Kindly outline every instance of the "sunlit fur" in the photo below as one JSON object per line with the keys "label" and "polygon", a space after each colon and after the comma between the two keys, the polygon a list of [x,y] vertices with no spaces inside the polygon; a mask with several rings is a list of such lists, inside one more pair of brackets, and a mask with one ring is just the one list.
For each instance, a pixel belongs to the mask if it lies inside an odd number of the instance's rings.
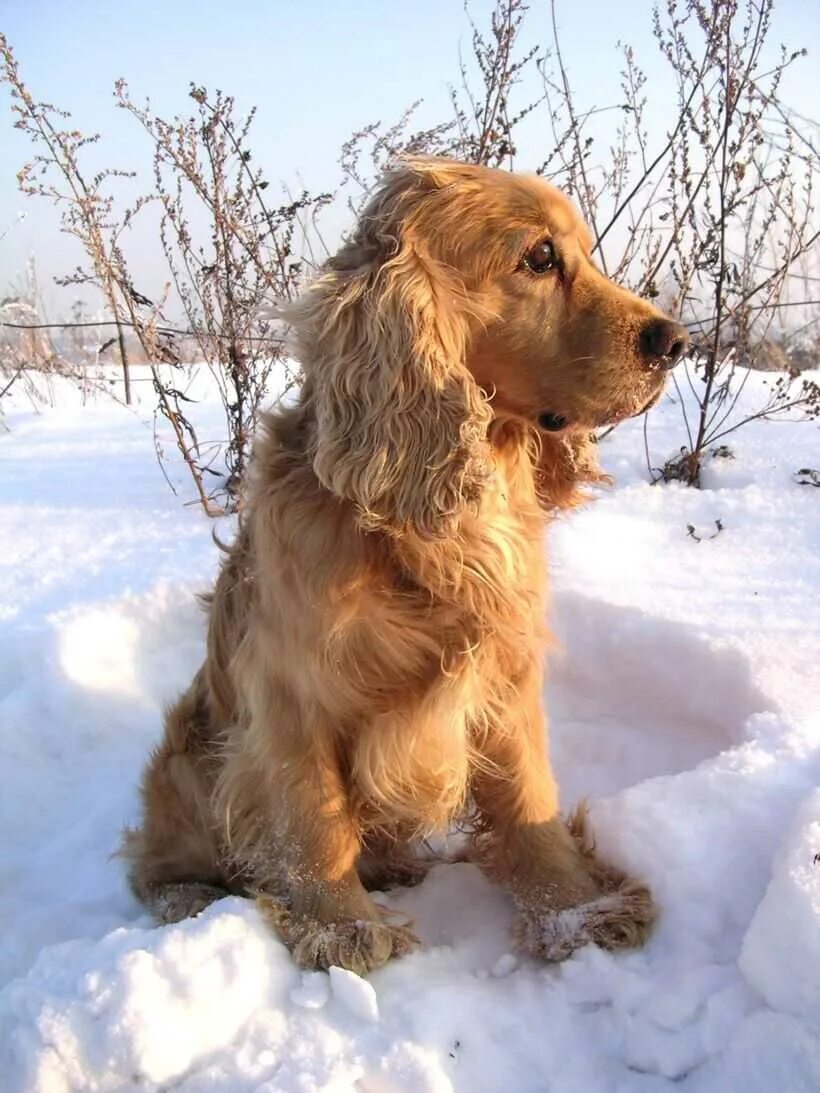
{"label": "sunlit fur", "polygon": [[[605,279],[592,263],[587,232],[569,201],[541,180],[440,160],[414,160],[389,171],[347,243],[286,313],[306,377],[296,404],[269,414],[256,445],[246,510],[210,598],[207,657],[189,690],[167,714],[165,735],[143,778],[143,821],[124,841],[135,892],[166,922],[197,911],[226,890],[255,895],[260,909],[305,966],[369,969],[417,944],[409,927],[390,920],[364,889],[419,877],[413,841],[468,814],[476,835],[476,860],[511,891],[521,913],[516,936],[531,951],[554,960],[589,940],[614,948],[642,941],[655,913],[647,890],[596,859],[581,819],[570,829],[562,823],[547,754],[541,691],[546,586],[542,531],[548,514],[578,502],[581,484],[601,477],[588,436],[593,427],[637,412],[659,395],[662,381],[639,352],[638,333],[656,310]],[[521,264],[527,249],[548,235],[561,255],[562,271],[538,276]],[[541,433],[536,425],[542,411],[562,415],[567,424],[561,432]]]}

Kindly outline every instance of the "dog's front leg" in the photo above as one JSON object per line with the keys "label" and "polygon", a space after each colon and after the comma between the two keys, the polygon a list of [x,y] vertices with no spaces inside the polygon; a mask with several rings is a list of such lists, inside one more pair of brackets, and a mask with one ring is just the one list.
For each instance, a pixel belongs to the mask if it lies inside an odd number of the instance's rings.
{"label": "dog's front leg", "polygon": [[316,745],[282,767],[284,772],[275,787],[276,815],[271,818],[271,847],[266,847],[253,867],[257,905],[294,954],[302,967],[325,969],[336,964],[362,975],[419,944],[408,928],[385,921],[385,912],[368,896],[355,869],[361,846],[343,785],[332,756]]}
{"label": "dog's front leg", "polygon": [[566,824],[559,815],[557,787],[548,760],[546,725],[541,703],[541,675],[534,668],[521,684],[517,706],[507,714],[504,723],[488,729],[482,749],[487,762],[474,774],[473,793],[486,835],[479,858],[490,874],[510,888],[520,912],[516,930],[520,945],[546,960],[560,960],[590,941],[612,950],[640,945],[648,934],[657,912],[648,889],[597,857],[581,810]]}

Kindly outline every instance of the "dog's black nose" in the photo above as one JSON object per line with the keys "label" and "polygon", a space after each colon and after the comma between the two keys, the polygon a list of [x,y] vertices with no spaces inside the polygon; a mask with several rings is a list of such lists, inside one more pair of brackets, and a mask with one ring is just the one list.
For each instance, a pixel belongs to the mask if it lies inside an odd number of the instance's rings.
{"label": "dog's black nose", "polygon": [[639,337],[640,352],[650,359],[653,367],[665,370],[672,368],[688,349],[689,343],[688,332],[681,324],[664,318],[651,320],[641,331]]}

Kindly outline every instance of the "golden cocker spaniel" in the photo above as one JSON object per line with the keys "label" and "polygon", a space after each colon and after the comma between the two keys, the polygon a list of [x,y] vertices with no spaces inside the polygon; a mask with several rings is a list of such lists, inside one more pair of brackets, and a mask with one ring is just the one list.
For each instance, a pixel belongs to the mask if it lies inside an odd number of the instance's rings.
{"label": "golden cocker spaniel", "polygon": [[510,891],[519,911],[518,940],[530,952],[552,961],[591,941],[611,949],[639,944],[656,914],[648,889],[597,858],[580,816],[564,824],[549,763],[541,696],[545,601],[544,525],[549,513],[573,505],[584,482],[601,478],[588,438],[591,430],[641,412],[660,396],[666,371],[687,347],[685,330],[603,276],[591,259],[591,238],[571,203],[543,180],[439,159],[416,159],[389,171],[347,243],[287,312],[305,377],[296,404],[270,413],[258,439],[245,512],[210,598],[207,657],[189,689],[167,714],[165,734],[143,777],[143,822],[124,837],[133,889],[162,922],[176,921],[228,892],[250,894],[303,966],[367,971],[418,944],[408,924],[396,921],[367,892],[420,875],[414,840],[468,816],[476,860]]}

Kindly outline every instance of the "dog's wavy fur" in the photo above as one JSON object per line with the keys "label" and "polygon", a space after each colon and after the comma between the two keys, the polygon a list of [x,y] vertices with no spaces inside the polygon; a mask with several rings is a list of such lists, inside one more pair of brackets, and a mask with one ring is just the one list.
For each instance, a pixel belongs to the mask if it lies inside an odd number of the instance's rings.
{"label": "dog's wavy fur", "polygon": [[[588,436],[593,427],[638,411],[660,393],[661,380],[639,348],[640,331],[658,312],[605,279],[590,262],[587,232],[566,199],[540,180],[433,159],[404,162],[389,172],[347,243],[287,312],[305,377],[297,403],[269,414],[256,445],[246,509],[208,604],[208,656],[188,691],[167,714],[165,735],[143,777],[143,823],[124,838],[133,890],[166,922],[197,911],[227,890],[251,895],[303,965],[367,970],[417,944],[408,925],[391,920],[365,889],[416,879],[422,870],[412,842],[470,812],[476,832],[476,859],[511,891],[522,913],[517,936],[531,951],[554,960],[589,940],[613,947],[639,943],[655,913],[648,890],[596,859],[582,819],[563,824],[548,760],[541,699],[546,584],[542,539],[546,516],[578,502],[583,484],[601,477]],[[560,253],[560,269],[538,277],[521,257],[547,235]],[[536,426],[541,412],[561,413],[566,428],[547,433]]]}

